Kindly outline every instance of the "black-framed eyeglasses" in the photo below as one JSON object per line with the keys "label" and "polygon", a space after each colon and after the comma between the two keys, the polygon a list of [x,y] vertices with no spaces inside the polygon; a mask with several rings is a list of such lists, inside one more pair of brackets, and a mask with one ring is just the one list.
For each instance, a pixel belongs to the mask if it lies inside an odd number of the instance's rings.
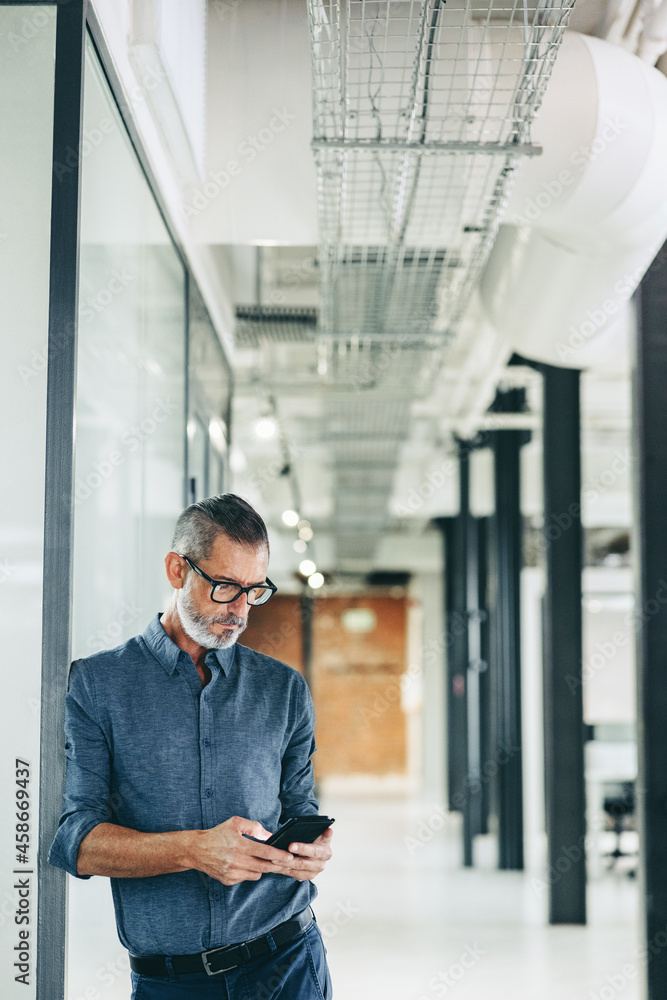
{"label": "black-framed eyeglasses", "polygon": [[245,588],[235,582],[214,580],[209,576],[187,556],[183,554],[179,554],[195,572],[211,584],[211,592],[210,599],[218,604],[231,603],[238,599],[245,592],[247,600],[250,605],[264,605],[278,589],[268,578],[264,584],[256,584]]}

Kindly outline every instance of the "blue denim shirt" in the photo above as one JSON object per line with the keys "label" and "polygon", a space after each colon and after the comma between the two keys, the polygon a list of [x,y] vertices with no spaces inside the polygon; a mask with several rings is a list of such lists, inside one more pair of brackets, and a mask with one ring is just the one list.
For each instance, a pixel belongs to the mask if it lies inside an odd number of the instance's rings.
{"label": "blue denim shirt", "polygon": [[[212,678],[203,688],[192,659],[169,638],[156,615],[144,633],[117,648],[74,662],[70,675],[65,724],[67,768],[64,808],[48,861],[78,877],[77,861],[80,843],[95,825],[105,821],[144,832],[207,829],[235,815],[258,821],[271,832],[291,816],[318,812],[318,803],[313,794],[314,710],[305,680],[294,668],[240,645],[206,654]],[[256,937],[308,906],[318,892],[311,881],[299,882],[287,875],[267,873],[261,879],[227,886],[196,869],[150,877],[110,879],[120,942],[135,955],[192,953]]]}

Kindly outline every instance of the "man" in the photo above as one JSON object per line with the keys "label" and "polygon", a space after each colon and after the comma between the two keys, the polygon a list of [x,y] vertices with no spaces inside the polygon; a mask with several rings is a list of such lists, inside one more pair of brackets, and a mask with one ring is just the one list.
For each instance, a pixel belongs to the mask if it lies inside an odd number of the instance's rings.
{"label": "man", "polygon": [[286,852],[260,843],[289,817],[319,812],[313,793],[314,711],[304,677],[287,665],[235,643],[246,626],[249,606],[264,604],[276,590],[267,577],[269,546],[265,523],[250,505],[232,493],[191,504],[179,517],[165,567],[174,592],[168,611],[155,617],[144,633],[121,646],[72,664],[66,710],[67,777],[64,809],[48,860],[79,878],[110,876],[119,938],[130,953],[133,999],[321,1000],[332,996],[326,954],[310,905],[317,893],[312,881],[331,856],[329,829],[312,844],[292,843]]}

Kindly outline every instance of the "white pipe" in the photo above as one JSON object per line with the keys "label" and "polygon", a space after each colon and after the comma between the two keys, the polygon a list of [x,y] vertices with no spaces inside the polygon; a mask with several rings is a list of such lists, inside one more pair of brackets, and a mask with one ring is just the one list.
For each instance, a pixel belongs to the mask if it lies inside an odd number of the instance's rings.
{"label": "white pipe", "polygon": [[667,236],[667,78],[637,57],[602,40],[566,32],[533,139],[544,144],[544,156],[523,165],[505,215],[509,223],[502,226],[480,283],[481,298],[488,316],[505,341],[523,355],[557,364],[582,367],[601,361],[595,343],[596,335],[621,315],[637,284]]}
{"label": "white pipe", "polygon": [[667,49],[667,0],[653,3],[645,15],[642,32],[639,42],[637,52],[640,58],[653,67],[659,58]]}

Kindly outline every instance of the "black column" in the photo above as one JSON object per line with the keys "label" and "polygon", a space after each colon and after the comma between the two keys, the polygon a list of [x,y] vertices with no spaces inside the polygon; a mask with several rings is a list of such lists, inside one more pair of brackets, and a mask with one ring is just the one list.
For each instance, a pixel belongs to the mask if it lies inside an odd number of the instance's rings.
{"label": "black column", "polygon": [[459,515],[454,518],[438,518],[435,522],[443,534],[444,546],[447,667],[447,731],[449,808],[463,812],[463,861],[465,866],[473,865],[473,842],[475,835],[488,831],[488,789],[483,782],[482,769],[488,746],[488,679],[486,675],[488,640],[486,623],[487,537],[486,523],[470,514],[470,454],[481,442],[477,439],[459,442]]}
{"label": "black column", "polygon": [[486,773],[489,767],[487,762],[493,759],[491,747],[491,731],[490,648],[490,617],[488,609],[489,571],[489,517],[477,518],[478,546],[478,597],[480,644],[479,682],[480,686],[480,743],[482,767],[481,801],[480,806],[481,818],[480,833],[485,834],[489,832],[489,817],[491,806],[491,785]]}
{"label": "black column", "polygon": [[[527,439],[525,430],[499,430],[490,434],[494,457],[495,511],[492,536],[495,589],[492,617],[492,679],[494,730],[492,753],[495,757],[496,787],[496,805],[498,816],[498,864],[500,869],[521,870],[524,865],[523,834],[523,813],[520,628],[520,575],[522,563],[522,524],[520,502],[520,449]],[[499,392],[492,408],[496,412],[521,412],[525,407],[525,389],[512,389],[505,392]]]}
{"label": "black column", "polygon": [[667,746],[667,325],[667,249],[665,245],[642,283],[640,296],[641,312],[638,339],[635,394],[636,508],[638,563],[638,589],[635,621],[637,630],[638,722],[638,797],[644,945],[647,955],[646,976],[648,1000],[662,1000],[667,994]]}
{"label": "black column", "polygon": [[483,677],[487,665],[482,656],[482,620],[485,613],[480,603],[480,539],[479,521],[469,515],[466,522],[467,532],[467,577],[466,581],[468,634],[468,658],[466,675],[467,739],[467,764],[466,803],[467,813],[464,817],[470,839],[483,832],[487,826],[483,811],[485,800],[482,781],[483,747],[484,743],[482,702],[483,698]]}
{"label": "black column", "polygon": [[544,538],[547,580],[544,607],[544,698],[546,821],[548,841],[549,922],[553,924],[564,923],[585,924],[586,918],[584,739],[581,677],[582,665],[582,559],[579,371],[545,365],[540,367],[544,382],[543,460],[544,464]]}
{"label": "black column", "polygon": [[464,564],[460,560],[458,530],[460,526],[458,517],[441,517],[434,522],[442,533],[443,541],[444,591],[445,603],[446,705],[447,786],[449,810],[461,811],[461,792],[464,787],[467,770],[466,736],[465,673],[463,666],[467,657],[467,650],[462,650],[459,639],[466,629],[464,597],[465,598]]}
{"label": "black column", "polygon": [[452,553],[455,571],[453,583],[454,621],[460,623],[460,627],[454,629],[450,648],[453,672],[450,696],[458,702],[460,711],[458,736],[461,741],[459,749],[462,765],[462,783],[456,788],[454,800],[463,813],[463,862],[466,867],[473,865],[473,835],[468,784],[469,768],[468,738],[469,734],[468,715],[468,668],[469,656],[467,618],[468,606],[467,580],[470,512],[469,501],[470,472],[469,467],[469,451],[461,441],[459,447],[459,512],[456,522],[454,545]]}

